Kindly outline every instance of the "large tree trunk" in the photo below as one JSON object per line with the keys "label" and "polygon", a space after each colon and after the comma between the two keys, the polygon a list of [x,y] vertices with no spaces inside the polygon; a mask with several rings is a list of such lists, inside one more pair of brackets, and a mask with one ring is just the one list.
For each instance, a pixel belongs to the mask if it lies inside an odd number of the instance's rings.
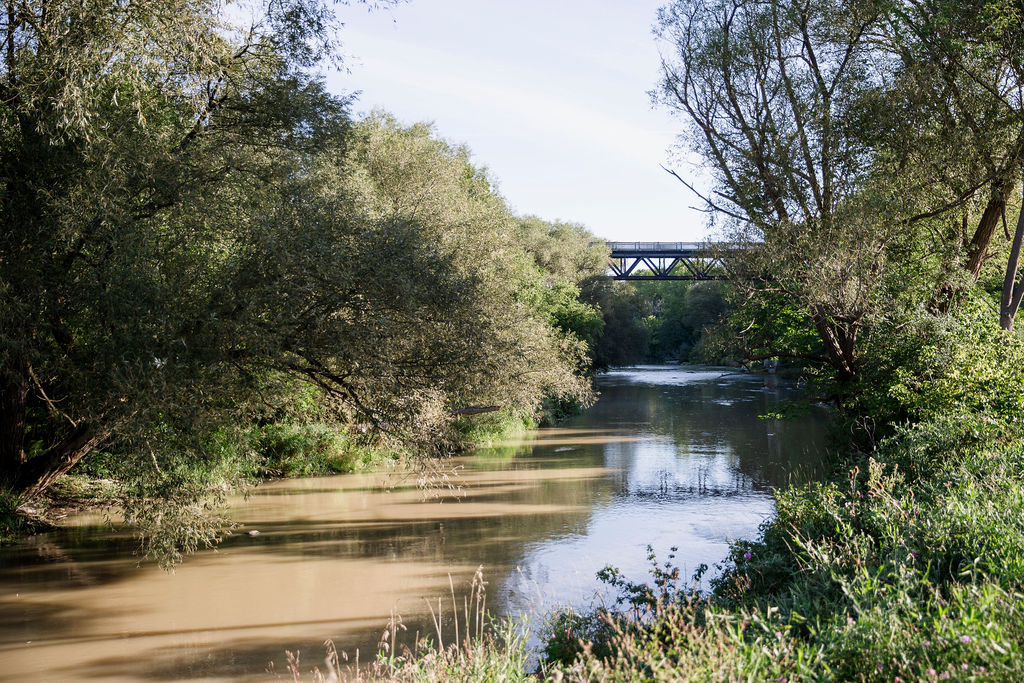
{"label": "large tree trunk", "polygon": [[73,431],[43,454],[27,460],[24,450],[27,405],[29,393],[28,368],[25,362],[15,362],[0,387],[0,479],[5,485],[30,498],[40,494],[77,464],[86,455],[109,438],[110,429],[96,429],[85,423],[78,424]]}
{"label": "large tree trunk", "polygon": [[28,396],[27,365],[22,361],[13,364],[8,377],[0,377],[0,478],[10,484],[14,482],[25,461],[24,447],[26,412]]}
{"label": "large tree trunk", "polygon": [[102,444],[110,435],[109,429],[95,429],[83,422],[70,434],[43,454],[33,458],[24,464],[15,483],[17,489],[29,498],[39,495],[70,470],[90,452]]}
{"label": "large tree trunk", "polygon": [[[1024,277],[1019,282],[1017,278],[1020,262],[1020,254],[1024,237],[1024,204],[1022,204],[1006,268],[1002,290],[1000,313],[1000,326],[1005,330],[1012,330],[1014,319],[1024,297]],[[1024,188],[1022,188],[1022,196],[1024,196]]]}
{"label": "large tree trunk", "polygon": [[[964,269],[970,273],[973,281],[977,281],[988,255],[988,251],[1000,221],[1004,215],[1009,197],[1015,185],[1017,173],[1010,170],[1005,176],[994,181],[991,188],[990,197],[971,239],[967,244],[967,260],[964,264]],[[959,289],[954,285],[947,282],[933,294],[928,307],[933,311],[940,314],[946,314],[958,299]]]}
{"label": "large tree trunk", "polygon": [[964,267],[976,282],[978,279],[1000,219],[1004,214],[1007,202],[1016,182],[1016,174],[1012,173],[1008,177],[1002,178],[993,183],[989,201],[979,221],[978,226],[968,246],[968,260]]}
{"label": "large tree trunk", "polygon": [[856,373],[856,366],[855,345],[857,333],[857,324],[837,324],[830,320],[826,314],[819,310],[813,310],[811,316],[815,326],[825,346],[826,353],[832,366],[836,369],[838,379],[845,382],[852,379]]}

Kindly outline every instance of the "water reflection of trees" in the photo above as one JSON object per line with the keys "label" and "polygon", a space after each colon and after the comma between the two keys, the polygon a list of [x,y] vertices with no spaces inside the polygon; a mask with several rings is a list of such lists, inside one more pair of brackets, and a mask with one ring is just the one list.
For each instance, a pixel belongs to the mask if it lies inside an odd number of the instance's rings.
{"label": "water reflection of trees", "polygon": [[700,457],[711,453],[725,456],[733,469],[742,476],[735,483],[747,482],[756,488],[777,487],[819,476],[826,466],[827,412],[818,407],[787,420],[762,420],[757,416],[778,410],[780,405],[801,399],[800,392],[770,378],[730,375],[677,385],[655,384],[658,375],[648,371],[650,382],[614,378],[602,387],[601,401],[582,419],[598,424],[613,425],[668,438],[679,458]]}

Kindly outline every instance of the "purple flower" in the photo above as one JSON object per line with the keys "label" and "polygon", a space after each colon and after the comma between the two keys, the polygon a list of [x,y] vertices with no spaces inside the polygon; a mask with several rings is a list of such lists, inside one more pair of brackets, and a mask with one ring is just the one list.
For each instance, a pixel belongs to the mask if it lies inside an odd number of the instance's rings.
{"label": "purple flower", "polygon": [[960,637],[960,642],[965,643],[965,644],[971,642],[971,637],[968,635],[964,635]]}
{"label": "purple flower", "polygon": [[749,560],[752,558],[752,554],[749,552],[745,552],[743,556],[745,558],[743,559]]}
{"label": "purple flower", "polygon": [[937,673],[935,669],[933,668],[929,668],[928,671],[928,675],[933,678],[936,677]]}

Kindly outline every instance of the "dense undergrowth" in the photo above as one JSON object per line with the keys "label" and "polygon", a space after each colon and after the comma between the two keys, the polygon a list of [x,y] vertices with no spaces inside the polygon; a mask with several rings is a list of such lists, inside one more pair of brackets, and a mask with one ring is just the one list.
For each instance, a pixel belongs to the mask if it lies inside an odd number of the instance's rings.
{"label": "dense undergrowth", "polygon": [[[760,539],[735,543],[709,594],[698,594],[672,564],[654,564],[650,584],[631,584],[609,567],[602,577],[621,591],[619,607],[585,612],[562,611],[549,617],[534,676],[551,680],[762,681],[1024,681],[1024,375],[1024,343],[1017,337],[980,322],[975,316],[961,316],[958,322],[945,321],[939,329],[925,318],[916,329],[902,330],[903,343],[868,357],[861,385],[846,393],[845,428],[852,444],[845,463],[827,480],[776,492],[777,516],[763,526]],[[404,680],[433,680],[421,655]],[[493,667],[509,661],[507,646],[491,647]]]}

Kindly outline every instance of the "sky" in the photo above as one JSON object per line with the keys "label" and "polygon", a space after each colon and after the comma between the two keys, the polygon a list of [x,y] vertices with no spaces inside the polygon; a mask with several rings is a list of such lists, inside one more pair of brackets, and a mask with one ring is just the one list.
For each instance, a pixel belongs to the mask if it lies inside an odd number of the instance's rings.
{"label": "sky", "polygon": [[[337,94],[360,92],[354,110],[361,115],[382,107],[406,123],[432,121],[440,137],[470,147],[475,165],[487,167],[502,194],[518,214],[582,223],[601,238],[623,241],[697,241],[706,237],[706,215],[692,208],[699,200],[659,166],[672,158],[668,152],[683,124],[663,109],[653,109],[648,92],[657,83],[660,57],[651,29],[660,0],[413,0],[388,9],[368,10],[358,3],[341,8],[345,25],[342,34],[347,70],[327,75],[328,87]],[[678,162],[671,165],[685,177],[696,174],[693,168]]]}

